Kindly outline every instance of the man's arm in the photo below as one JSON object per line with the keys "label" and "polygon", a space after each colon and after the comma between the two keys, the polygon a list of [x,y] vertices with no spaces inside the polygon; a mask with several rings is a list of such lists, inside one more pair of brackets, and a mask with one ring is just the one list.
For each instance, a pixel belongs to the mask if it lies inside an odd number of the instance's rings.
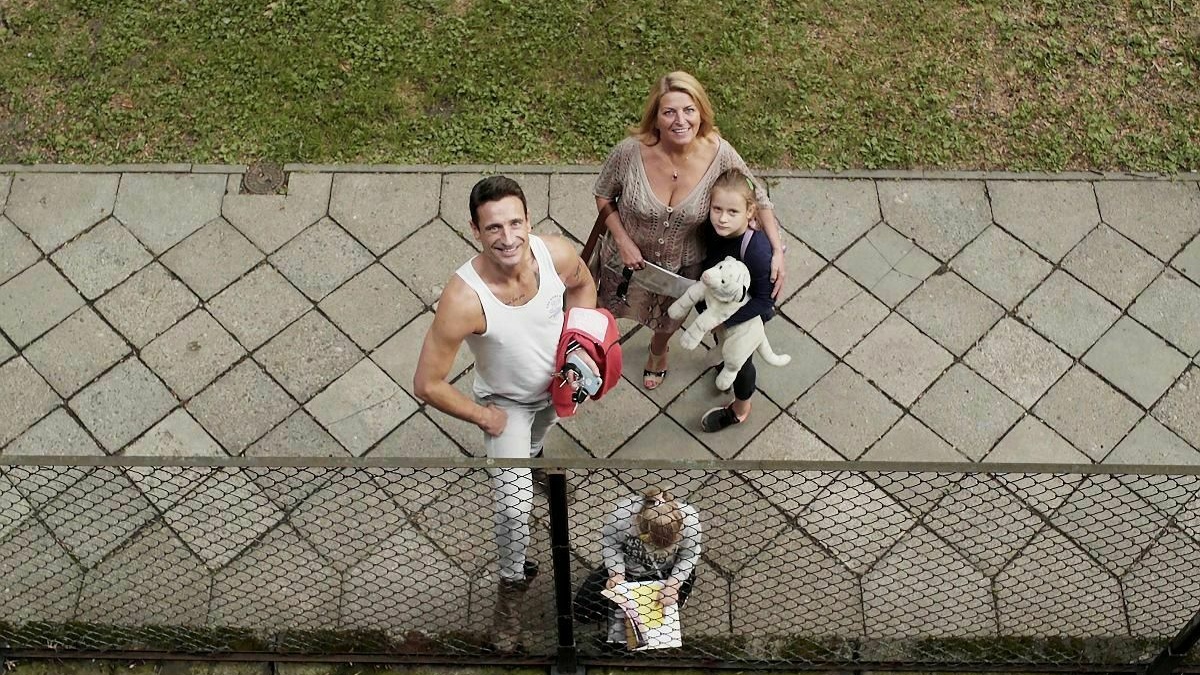
{"label": "man's arm", "polygon": [[566,287],[565,302],[566,308],[575,307],[595,308],[597,301],[596,286],[588,268],[573,246],[567,239],[557,236],[548,236],[543,238],[552,255],[555,268]]}
{"label": "man's arm", "polygon": [[443,292],[432,324],[426,335],[413,379],[414,393],[418,399],[449,415],[475,424],[490,435],[500,435],[506,423],[506,414],[494,406],[482,406],[460,392],[447,382],[449,372],[466,336],[486,329],[482,308],[475,293],[455,275]]}

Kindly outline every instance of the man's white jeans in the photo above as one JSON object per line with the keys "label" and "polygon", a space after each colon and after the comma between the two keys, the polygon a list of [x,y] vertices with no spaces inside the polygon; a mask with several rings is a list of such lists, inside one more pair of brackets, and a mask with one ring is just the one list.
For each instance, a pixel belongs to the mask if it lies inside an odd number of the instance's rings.
{"label": "man's white jeans", "polygon": [[[533,496],[532,470],[528,468],[488,469],[494,487],[494,534],[498,549],[499,575],[506,580],[519,581],[524,579],[524,565],[530,536],[529,521]],[[541,452],[545,435],[558,420],[551,399],[535,403],[523,403],[495,395],[476,400],[482,405],[493,404],[507,413],[507,424],[500,436],[484,435],[484,448],[489,458],[527,459],[535,456]]]}

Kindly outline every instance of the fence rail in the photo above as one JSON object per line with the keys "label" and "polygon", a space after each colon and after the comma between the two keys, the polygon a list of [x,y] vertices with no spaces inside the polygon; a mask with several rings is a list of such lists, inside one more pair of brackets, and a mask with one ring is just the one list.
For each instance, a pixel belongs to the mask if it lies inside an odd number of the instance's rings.
{"label": "fence rail", "polygon": [[[0,652],[5,654],[165,652],[214,655],[353,656],[360,660],[579,662],[806,668],[985,668],[1142,671],[1153,663],[1190,669],[1180,634],[1200,610],[1200,472],[1197,468],[801,462],[625,462],[586,460],[217,459],[0,457]],[[602,526],[619,499],[656,486],[697,508],[703,536],[693,590],[682,610],[683,648],[625,654],[607,644],[608,625],[583,624],[570,614],[570,594],[602,561]],[[540,570],[520,597],[523,651],[496,651],[495,615],[500,571],[497,502],[518,496],[529,521],[527,556]],[[524,484],[530,467],[550,471],[550,480]]]}

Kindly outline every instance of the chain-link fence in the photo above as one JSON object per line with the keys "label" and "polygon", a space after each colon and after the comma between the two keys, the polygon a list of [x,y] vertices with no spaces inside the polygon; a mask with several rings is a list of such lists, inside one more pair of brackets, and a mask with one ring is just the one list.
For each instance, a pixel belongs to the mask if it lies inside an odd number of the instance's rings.
{"label": "chain-link fence", "polygon": [[[1095,669],[1144,667],[1154,660],[1200,609],[1200,473],[1180,468],[1022,467],[840,463],[644,463],[589,460],[534,460],[524,463],[477,460],[179,460],[136,458],[0,459],[0,653],[134,652],[361,655],[411,660],[566,662],[645,662],[747,667],[955,667]],[[592,613],[570,609],[586,580],[607,580],[606,555],[632,580],[655,568],[681,588],[682,647],[632,652],[608,639],[625,635],[609,604]],[[656,508],[666,503],[668,536],[660,542]]]}

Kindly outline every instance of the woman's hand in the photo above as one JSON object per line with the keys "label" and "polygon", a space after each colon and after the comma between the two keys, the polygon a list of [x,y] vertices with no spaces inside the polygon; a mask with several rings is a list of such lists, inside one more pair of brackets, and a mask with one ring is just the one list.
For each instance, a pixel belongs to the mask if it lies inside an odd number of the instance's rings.
{"label": "woman's hand", "polygon": [[645,268],[645,261],[639,248],[628,236],[624,237],[616,238],[616,243],[620,257],[624,266],[635,270],[639,270]]}
{"label": "woman's hand", "polygon": [[660,592],[660,601],[663,606],[670,606],[678,603],[678,595],[680,587],[680,583],[677,579],[669,578],[665,583],[663,588]]}
{"label": "woman's hand", "polygon": [[786,269],[783,250],[775,249],[772,255],[770,268],[771,280],[773,285],[771,297],[776,300],[780,297],[783,289],[786,276]]}
{"label": "woman's hand", "polygon": [[619,573],[611,573],[605,587],[612,591],[618,586],[625,582],[624,576]]}

